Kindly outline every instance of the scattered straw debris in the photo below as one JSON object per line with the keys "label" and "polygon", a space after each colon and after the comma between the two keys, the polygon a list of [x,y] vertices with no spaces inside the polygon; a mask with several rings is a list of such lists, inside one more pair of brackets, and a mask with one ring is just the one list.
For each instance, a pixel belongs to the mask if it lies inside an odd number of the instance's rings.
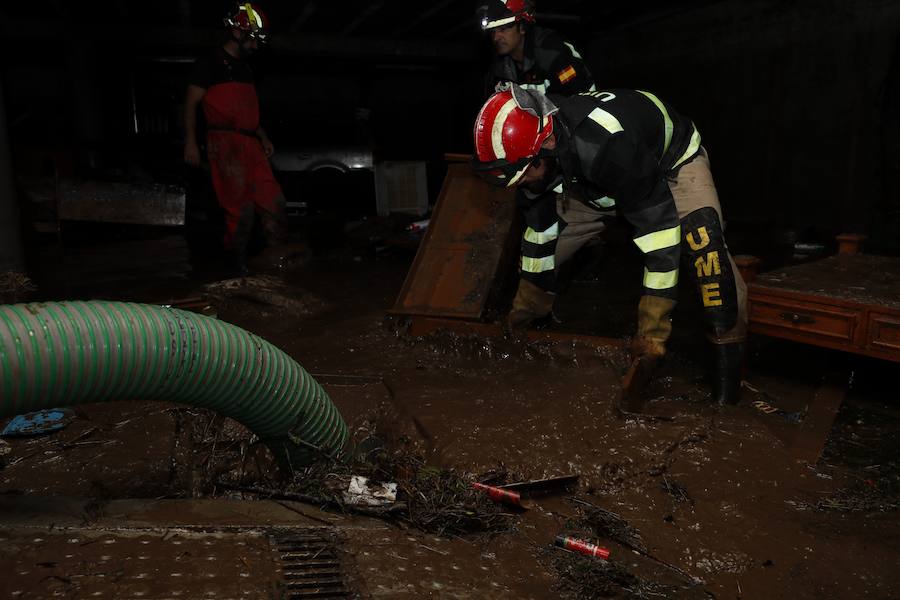
{"label": "scattered straw debris", "polygon": [[847,486],[841,488],[815,502],[797,501],[788,501],[796,510],[809,510],[843,512],[847,513],[854,512],[872,513],[879,512],[890,512],[900,509],[900,471],[894,469],[889,472],[867,478],[860,479]]}
{"label": "scattered straw debris", "polygon": [[36,291],[36,287],[30,279],[23,273],[9,270],[0,274],[0,302],[5,303],[16,303],[24,301],[29,293]]}
{"label": "scattered straw debris", "polygon": [[694,501],[688,492],[686,488],[675,480],[670,480],[667,476],[663,475],[660,485],[661,490],[668,494],[676,503],[688,503],[692,508],[694,505]]}
{"label": "scattered straw debris", "polygon": [[563,596],[588,600],[621,596],[627,594],[633,597],[671,597],[664,594],[666,588],[647,582],[632,574],[616,562],[587,557],[558,549],[549,547],[541,551],[542,557],[547,560],[560,580],[556,588]]}
{"label": "scattered straw debris", "polygon": [[[422,457],[406,449],[391,451],[383,448],[377,452],[369,452],[366,456],[346,463],[324,461],[295,472],[288,479],[261,478],[254,482],[246,480],[246,471],[232,472],[217,480],[215,486],[220,489],[266,498],[297,501],[344,512],[361,514],[403,523],[426,532],[441,535],[459,535],[508,531],[512,526],[515,517],[471,487],[474,478],[467,474],[428,465]],[[366,476],[371,486],[392,482],[397,483],[397,501],[384,506],[362,506],[346,503],[344,495],[352,476]]]}
{"label": "scattered straw debris", "polygon": [[613,540],[627,547],[640,552],[646,551],[640,532],[617,514],[584,501],[572,499],[582,510],[584,523],[589,526],[595,536]]}
{"label": "scattered straw debris", "polygon": [[441,535],[458,535],[509,530],[514,516],[508,513],[472,488],[470,476],[448,469],[427,465],[423,458],[410,452],[390,452],[386,451],[370,454],[365,461],[357,461],[346,464],[318,464],[298,472],[282,489],[288,493],[298,493],[314,498],[321,498],[322,504],[357,512],[356,507],[349,507],[343,501],[343,494],[352,475],[361,475],[369,478],[371,483],[397,482],[397,506],[383,509],[382,515],[398,519],[420,530]]}

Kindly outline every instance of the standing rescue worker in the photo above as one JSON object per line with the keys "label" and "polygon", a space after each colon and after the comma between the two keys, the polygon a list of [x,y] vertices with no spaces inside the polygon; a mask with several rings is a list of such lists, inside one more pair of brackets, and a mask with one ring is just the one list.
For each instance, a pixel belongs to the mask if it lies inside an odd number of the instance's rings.
{"label": "standing rescue worker", "polygon": [[[480,10],[482,28],[490,34],[495,52],[495,59],[488,77],[489,96],[499,87],[512,83],[547,94],[568,96],[596,89],[591,73],[581,56],[572,44],[564,40],[557,32],[536,26],[532,0],[490,0]],[[517,204],[523,212],[526,229],[521,242],[522,266],[524,270],[555,251],[556,241],[543,239],[538,232],[552,231],[558,228],[557,195],[553,190],[534,191],[521,189],[517,191]],[[520,314],[525,320],[525,314],[520,310],[524,304],[537,303],[547,299],[542,289],[549,289],[557,283],[554,272],[551,276],[536,275],[524,278],[513,304],[513,318],[507,323],[515,328],[526,323],[514,317]],[[600,243],[600,235],[606,228],[604,220],[615,216],[613,210],[605,213],[581,225],[582,234]]]}
{"label": "standing rescue worker", "polygon": [[[556,250],[535,261],[523,259],[520,289],[510,317],[527,320],[546,315],[553,306],[553,272],[591,238],[582,228],[604,210],[614,207],[634,228],[634,242],[644,254],[643,290],[638,309],[638,327],[631,348],[634,359],[655,365],[665,353],[672,327],[671,315],[676,303],[680,260],[684,260],[702,301],[708,335],[715,349],[714,399],[721,403],[737,403],[740,385],[739,369],[746,332],[746,287],[725,245],[723,216],[700,135],[693,122],[649,92],[626,90],[588,92],[554,102],[542,94],[516,86],[493,95],[483,106],[475,122],[476,173],[497,186],[518,186],[536,194],[552,188],[562,192],[557,207],[560,223],[552,229],[532,232],[534,245],[553,244]],[[523,286],[538,292],[522,294]]]}
{"label": "standing rescue worker", "polygon": [[496,55],[489,76],[489,86],[491,94],[498,84],[505,82],[516,83],[527,89],[535,89],[547,94],[569,95],[595,89],[592,76],[584,61],[572,44],[564,40],[557,32],[536,26],[532,0],[488,0],[487,4],[479,9],[482,29],[489,33]]}
{"label": "standing rescue worker", "polygon": [[186,93],[185,110],[186,141],[183,155],[187,164],[197,167],[200,163],[200,152],[197,138],[196,115],[198,105],[202,105],[206,121],[208,158],[217,199],[225,214],[224,246],[230,257],[234,268],[241,274],[246,274],[246,249],[252,230],[255,211],[259,214],[270,245],[283,244],[286,235],[285,200],[281,189],[273,174],[267,158],[274,153],[274,147],[260,124],[259,105],[252,71],[247,60],[266,39],[269,23],[258,4],[244,3],[239,5],[224,19],[229,38],[210,58],[198,61]]}

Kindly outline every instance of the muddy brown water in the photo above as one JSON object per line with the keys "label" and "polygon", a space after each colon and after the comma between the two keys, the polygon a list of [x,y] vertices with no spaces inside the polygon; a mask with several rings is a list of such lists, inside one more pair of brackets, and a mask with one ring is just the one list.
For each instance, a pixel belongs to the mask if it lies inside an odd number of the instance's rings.
{"label": "muddy brown water", "polygon": [[[838,363],[855,377],[820,460],[797,460],[793,444],[797,425],[752,409],[750,391],[740,406],[723,409],[709,405],[704,347],[688,323],[677,330],[672,355],[647,393],[647,410],[671,420],[619,419],[612,412],[626,358],[615,351],[574,345],[532,345],[437,334],[423,339],[405,339],[385,317],[405,276],[407,257],[374,261],[318,263],[291,275],[291,285],[325,300],[328,308],[314,319],[293,316],[275,308],[235,300],[220,310],[219,317],[259,334],[285,350],[321,381],[353,430],[363,428],[390,401],[381,377],[430,435],[427,442],[400,416],[386,436],[409,436],[435,464],[474,475],[504,469],[528,479],[578,473],[577,497],[616,513],[639,530],[649,553],[703,581],[691,588],[677,573],[611,540],[595,540],[613,550],[611,559],[639,577],[671,586],[671,597],[762,598],[900,598],[900,522],[890,504],[852,513],[817,509],[817,503],[842,489],[896,470],[900,416],[896,395],[880,391],[892,371],[882,364],[765,341],[754,347],[748,378],[790,410],[801,410],[814,395],[825,365]],[[76,422],[54,436],[9,441],[13,450],[0,474],[0,492],[7,496],[76,496],[96,499],[98,511],[111,498],[189,497],[210,492],[199,461],[210,448],[190,448],[189,432],[209,426],[211,414],[168,405],[130,403],[80,406]],[[564,593],[546,555],[556,534],[572,529],[580,513],[564,493],[539,499],[534,509],[517,517],[513,531],[468,539],[446,538],[395,528],[350,531],[345,538],[363,596],[391,598],[555,598]],[[4,572],[28,571],[16,581],[19,597],[52,597],[54,589],[68,589],[55,579],[33,579],[41,544],[7,531],[0,546]],[[611,327],[627,328],[627,298],[616,311],[605,307]],[[597,280],[573,284],[571,298],[596,296]],[[242,443],[242,428],[233,427],[218,443]],[[78,559],[93,566],[100,558],[86,554]],[[260,581],[270,586],[270,566]],[[346,376],[372,377],[356,384]],[[160,598],[166,586],[148,589]],[[228,558],[216,568],[228,571]],[[602,331],[602,318],[591,323]]]}

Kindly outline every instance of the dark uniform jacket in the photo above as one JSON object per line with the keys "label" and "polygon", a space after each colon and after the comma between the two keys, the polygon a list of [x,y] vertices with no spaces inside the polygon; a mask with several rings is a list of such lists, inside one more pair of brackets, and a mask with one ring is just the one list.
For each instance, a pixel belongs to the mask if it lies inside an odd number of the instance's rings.
{"label": "dark uniform jacket", "polygon": [[[534,89],[542,93],[567,96],[596,89],[593,78],[584,60],[571,43],[566,42],[556,31],[530,25],[526,31],[523,66],[521,70],[510,56],[497,56],[489,73],[487,95],[493,94],[498,84],[508,82],[515,83],[526,89]],[[523,213],[528,229],[522,241],[523,266],[522,277],[544,289],[554,289],[556,284],[556,273],[541,257],[552,256],[556,245],[555,238],[536,244],[534,232],[556,227],[556,194],[549,192],[536,196],[518,191],[517,202]],[[538,272],[529,272],[531,267]]]}
{"label": "dark uniform jacket", "polygon": [[630,90],[612,90],[586,93],[556,101],[560,111],[554,115],[554,129],[557,139],[557,158],[562,176],[562,191],[570,198],[599,210],[614,208],[634,227],[634,241],[645,255],[644,294],[675,298],[680,252],[680,224],[675,204],[666,179],[674,176],[679,168],[697,155],[700,149],[700,135],[693,123],[649,92]]}
{"label": "dark uniform jacket", "polygon": [[538,90],[545,94],[558,94],[567,96],[595,89],[592,76],[580,54],[555,31],[531,25],[526,32],[523,67],[521,71],[510,56],[496,56],[491,70],[488,94],[492,93],[498,83],[507,82],[515,83],[525,88]]}

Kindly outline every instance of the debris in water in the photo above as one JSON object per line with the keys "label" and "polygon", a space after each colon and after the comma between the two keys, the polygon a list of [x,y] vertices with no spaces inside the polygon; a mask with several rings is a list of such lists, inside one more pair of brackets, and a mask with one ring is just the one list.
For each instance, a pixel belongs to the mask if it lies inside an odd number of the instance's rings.
{"label": "debris in water", "polygon": [[561,597],[593,600],[612,597],[619,598],[641,598],[656,597],[660,598],[687,597],[679,594],[684,589],[645,580],[629,572],[624,566],[617,563],[585,556],[571,552],[557,552],[552,547],[541,551],[542,556],[548,561],[557,575],[559,582],[556,587]]}
{"label": "debris in water", "polygon": [[610,550],[601,546],[574,537],[562,535],[558,535],[555,539],[554,544],[558,547],[562,548],[566,550],[586,555],[587,556],[600,558],[607,561],[610,555]]}
{"label": "debris in water", "polygon": [[519,482],[496,486],[504,490],[514,490],[520,492],[527,491],[532,493],[539,492],[546,492],[562,490],[578,482],[579,475],[567,475],[542,479]]}
{"label": "debris in water", "polygon": [[611,539],[629,548],[638,554],[649,559],[679,575],[693,586],[700,584],[701,580],[677,566],[659,558],[650,553],[644,544],[639,531],[617,514],[576,498],[572,498],[572,502],[582,507],[584,514],[583,524],[591,528],[596,536]]}
{"label": "debris in water", "polygon": [[355,475],[351,477],[348,488],[343,495],[343,499],[345,503],[350,505],[383,506],[390,504],[396,501],[397,493],[397,484],[393,483],[369,484],[369,478]]}
{"label": "debris in water", "polygon": [[0,303],[16,303],[24,301],[27,298],[28,294],[37,290],[31,279],[23,273],[10,270],[0,274]]}
{"label": "debris in water", "polygon": [[587,502],[577,499],[572,500],[582,507],[585,515],[585,521],[594,531],[597,536],[613,540],[627,547],[640,552],[646,551],[640,532],[617,514]]}
{"label": "debris in water", "polygon": [[40,435],[53,432],[66,427],[75,416],[74,411],[58,408],[28,413],[14,417],[0,433],[4,437],[19,437]]}
{"label": "debris in water", "polygon": [[[774,415],[779,416],[792,423],[799,423],[803,421],[806,416],[804,412],[793,412],[787,411],[778,407],[779,399],[743,380],[741,386],[758,395],[767,400],[758,400],[751,403],[751,406],[757,410],[767,415]],[[770,403],[775,402],[775,404]]]}
{"label": "debris in water", "polygon": [[530,503],[523,499],[519,492],[488,485],[476,482],[472,482],[472,488],[486,493],[489,498],[493,501],[521,508],[527,509],[531,508]]}
{"label": "debris in water", "polygon": [[[357,458],[350,464],[323,460],[302,470],[295,471],[288,481],[271,477],[261,485],[246,485],[218,479],[217,485],[222,489],[257,495],[264,498],[290,500],[357,513],[393,521],[400,521],[423,531],[440,535],[464,535],[474,533],[509,531],[514,516],[471,487],[471,475],[427,465],[423,456],[414,453],[406,446],[389,443],[377,451]],[[354,476],[366,477],[369,490],[387,481],[396,482],[396,502],[377,506],[349,503],[345,497]]]}
{"label": "debris in water", "polygon": [[674,480],[671,481],[663,474],[663,480],[660,485],[661,489],[667,493],[677,502],[684,502],[688,503],[692,506],[694,506],[694,500],[689,494],[686,488]]}

